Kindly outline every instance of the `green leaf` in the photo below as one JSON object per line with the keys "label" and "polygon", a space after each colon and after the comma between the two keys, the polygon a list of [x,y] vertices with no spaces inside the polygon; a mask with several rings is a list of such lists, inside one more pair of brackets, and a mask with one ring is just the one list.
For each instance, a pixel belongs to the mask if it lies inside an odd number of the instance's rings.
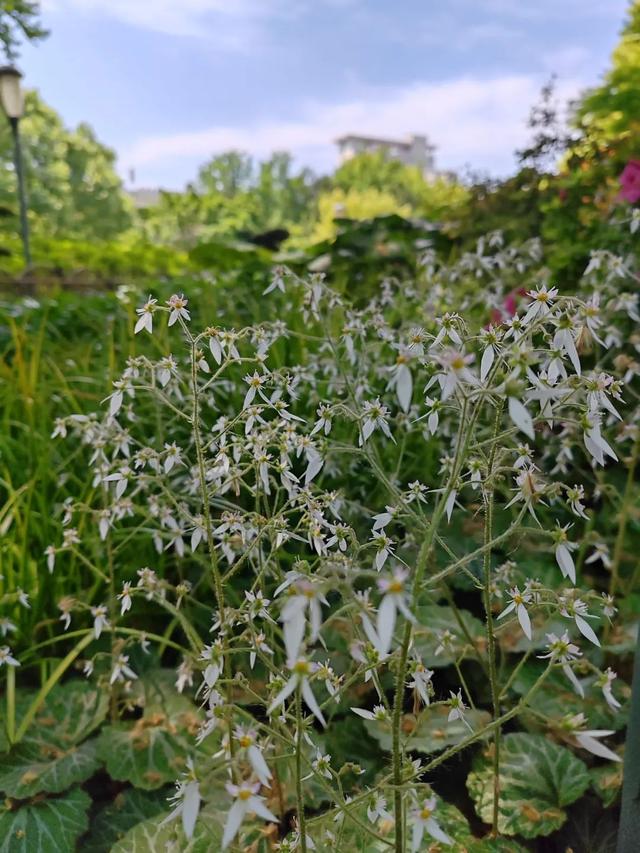
{"label": "green leaf", "polygon": [[[516,733],[506,735],[502,740],[500,754],[500,796],[498,830],[507,836],[519,834],[527,838],[547,835],[559,828],[566,820],[565,807],[579,798],[589,785],[589,775],[585,764],[565,748],[540,735]],[[474,761],[474,768],[467,778],[467,786],[479,816],[487,823],[491,823],[493,811],[493,744]]]}
{"label": "green leaf", "polygon": [[606,809],[618,800],[622,788],[623,772],[623,767],[622,763],[607,762],[607,764],[591,768],[589,771],[592,786],[602,801]]}
{"label": "green leaf", "polygon": [[115,844],[120,841],[129,830],[148,818],[167,813],[168,804],[167,799],[174,791],[173,787],[152,791],[144,791],[133,788],[128,788],[118,794],[113,801],[102,808],[91,822],[88,833],[82,844],[82,853],[108,853]]}
{"label": "green leaf", "polygon": [[[450,710],[449,706],[440,704],[426,707],[417,719],[407,714],[403,722],[403,730],[407,749],[429,755],[456,744],[471,734],[470,729],[460,720],[448,722],[447,718]],[[366,721],[365,725],[370,735],[378,740],[383,749],[391,752],[392,740],[390,725],[373,721]],[[470,709],[464,714],[473,732],[486,725],[492,719],[486,711]]]}
{"label": "green leaf", "polygon": [[[417,614],[419,625],[415,633],[415,647],[423,661],[428,667],[444,667],[452,664],[461,658],[475,657],[475,653],[464,632],[458,623],[453,608],[436,605],[426,605],[419,608]],[[486,642],[486,633],[482,622],[464,609],[457,612],[477,649],[483,649]],[[441,637],[446,630],[453,635],[452,645],[446,645],[437,655],[436,652],[441,644]]]}
{"label": "green leaf", "polygon": [[0,806],[0,853],[60,853],[73,853],[76,849],[76,840],[88,827],[87,813],[91,802],[89,796],[80,789],[73,789],[63,796],[56,798],[49,798],[21,805],[17,807],[8,800]]}
{"label": "green leaf", "polygon": [[30,738],[15,745],[8,754],[4,755],[0,764],[0,790],[10,797],[17,798],[28,798],[40,792],[59,793],[86,780],[96,772],[101,763],[97,756],[95,739],[78,746],[63,748],[54,742]]}
{"label": "green leaf", "polygon": [[124,722],[104,727],[98,739],[98,755],[105,762],[108,773],[114,779],[128,782],[136,787],[148,790],[156,789],[173,781],[185,769],[187,756],[192,752],[195,715],[188,714],[172,717],[159,713],[140,718],[132,724]]}
{"label": "green leaf", "polygon": [[56,740],[62,743],[75,744],[80,743],[101,724],[107,715],[109,704],[109,693],[93,684],[78,680],[72,680],[54,688],[47,698],[43,707],[38,713],[35,720],[39,737],[43,728],[54,732]]}
{"label": "green leaf", "polygon": [[[108,711],[109,701],[109,693],[86,681],[71,680],[53,688],[37,713],[30,733],[34,733],[37,740],[54,743],[63,749],[79,743],[91,734],[104,720]],[[36,697],[39,691],[25,689],[18,692],[16,707],[16,719],[20,720]],[[10,748],[7,742],[3,750]]]}
{"label": "green leaf", "polygon": [[158,816],[145,820],[127,832],[121,840],[111,848],[111,853],[152,853],[169,850],[173,853],[210,853],[221,849],[221,843],[225,816],[210,808],[206,808],[201,811],[196,824],[192,840],[187,840],[182,829],[181,819],[177,818],[168,823],[164,823],[164,817]]}
{"label": "green leaf", "polygon": [[187,758],[194,750],[194,736],[200,723],[200,713],[189,698],[176,693],[174,686],[175,675],[157,669],[144,677],[135,686],[138,704],[142,705],[144,712],[142,717],[132,722],[120,722],[103,727],[98,740],[98,755],[105,762],[108,772],[113,779],[130,782],[135,787],[147,790],[157,789],[175,780],[185,768]]}

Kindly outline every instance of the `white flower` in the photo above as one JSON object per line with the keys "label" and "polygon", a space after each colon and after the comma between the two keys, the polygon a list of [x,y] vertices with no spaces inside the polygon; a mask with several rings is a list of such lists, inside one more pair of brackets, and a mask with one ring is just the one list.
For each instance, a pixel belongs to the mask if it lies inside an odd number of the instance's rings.
{"label": "white flower", "polygon": [[395,388],[399,404],[404,412],[409,412],[411,405],[411,401],[413,389],[413,383],[411,371],[408,365],[410,358],[409,349],[401,346],[395,364],[390,368],[391,376],[388,386],[390,388]]}
{"label": "white flower", "polygon": [[586,414],[583,419],[584,425],[583,439],[586,448],[593,458],[600,465],[604,467],[605,463],[604,454],[617,461],[618,457],[604,438],[601,433],[601,417],[599,413],[593,411]]}
{"label": "white flower", "polygon": [[309,676],[316,671],[317,665],[305,659],[299,659],[289,667],[292,673],[288,681],[272,702],[267,711],[269,715],[285,701],[296,689],[300,689],[302,696],[307,706],[322,725],[326,727],[326,722],[309,684]]}
{"label": "white flower", "polygon": [[129,657],[121,654],[117,658],[111,675],[110,682],[112,685],[117,681],[121,681],[127,678],[134,680],[138,677],[132,669],[128,665]]}
{"label": "white flower", "polygon": [[584,690],[574,673],[568,662],[575,660],[581,655],[578,646],[570,642],[568,632],[565,631],[559,639],[554,633],[547,634],[547,644],[548,654],[538,656],[542,659],[550,659],[561,664],[561,667],[565,675],[572,684],[576,692],[579,696],[584,697]]}
{"label": "white flower", "polygon": [[412,679],[406,684],[409,688],[415,690],[426,707],[430,704],[430,696],[431,682],[434,672],[426,668],[421,661],[416,661],[412,668]]}
{"label": "white flower", "polygon": [[525,605],[530,603],[532,599],[531,593],[526,590],[521,593],[517,586],[508,591],[512,600],[508,606],[498,615],[498,620],[515,611],[521,627],[526,637],[530,640],[532,639],[531,621]]}
{"label": "white flower", "polygon": [[21,665],[12,655],[10,647],[5,645],[6,646],[0,647],[0,666],[4,665],[8,666],[17,667]]}
{"label": "white flower", "polygon": [[450,697],[448,701],[450,706],[450,710],[448,716],[448,722],[452,722],[456,720],[462,721],[470,731],[474,731],[464,716],[467,708],[463,700],[460,688],[457,693],[450,691]]}
{"label": "white flower", "polygon": [[559,324],[553,339],[553,347],[558,350],[565,352],[569,357],[577,375],[581,375],[581,367],[578,353],[575,345],[574,328],[574,324],[570,317],[566,315],[559,319]]}
{"label": "white flower", "polygon": [[473,354],[466,354],[462,351],[447,349],[438,355],[438,360],[443,369],[441,373],[437,374],[437,379],[441,389],[441,400],[445,401],[453,395],[459,384],[475,384],[476,380],[468,366],[474,359]]}
{"label": "white flower", "polygon": [[527,435],[531,440],[535,440],[535,434],[532,417],[522,402],[513,396],[509,396],[508,401],[508,409],[509,415],[512,421],[517,428]]}
{"label": "white flower", "polygon": [[576,571],[574,561],[571,552],[577,549],[577,543],[569,542],[567,536],[567,531],[570,525],[563,527],[558,527],[553,533],[556,542],[555,557],[564,577],[569,578],[575,586],[576,581]]}
{"label": "white flower", "polygon": [[322,616],[321,603],[327,604],[326,598],[321,592],[318,587],[304,577],[298,577],[289,588],[294,590],[283,606],[279,619],[282,623],[285,646],[287,654],[287,661],[292,662],[296,660],[300,652],[305,633],[307,610],[309,615],[310,631],[309,641],[313,643],[318,639],[322,622]]}
{"label": "white flower", "polygon": [[431,435],[435,435],[438,429],[439,423],[439,412],[442,406],[441,401],[435,400],[428,396],[426,396],[425,403],[428,409],[427,413],[423,417],[427,417],[427,427],[428,431]]}
{"label": "white flower", "polygon": [[0,620],[0,632],[2,635],[2,637],[6,637],[8,633],[13,633],[17,631],[17,627],[10,619],[6,617],[2,617]]}
{"label": "white flower", "polygon": [[52,545],[48,545],[44,552],[47,558],[47,566],[49,573],[52,573],[55,566],[56,552],[56,548]]}
{"label": "white flower", "polygon": [[130,609],[132,604],[131,593],[131,582],[124,582],[122,592],[117,595],[117,599],[121,601],[121,615],[123,615]]}
{"label": "white flower", "polygon": [[103,605],[99,605],[91,608],[91,613],[94,618],[94,630],[95,638],[99,639],[103,629],[111,627],[107,618],[107,608]]}
{"label": "white flower", "polygon": [[494,362],[495,356],[499,350],[498,346],[502,333],[491,325],[481,333],[481,339],[485,346],[481,359],[480,372],[480,378],[483,383],[488,375]]}
{"label": "white flower", "polygon": [[403,614],[408,621],[414,622],[415,620],[408,607],[405,589],[405,582],[409,571],[399,568],[394,570],[392,577],[378,579],[378,586],[384,594],[378,609],[377,626],[378,651],[383,657],[388,654],[391,644],[398,610]]}
{"label": "white flower", "polygon": [[363,405],[363,411],[361,429],[359,439],[359,445],[362,446],[368,439],[376,428],[380,428],[385,436],[395,442],[389,428],[387,420],[389,416],[389,409],[381,403],[378,397],[373,402],[365,401]]}
{"label": "white flower", "polygon": [[384,532],[381,533],[375,532],[371,535],[376,548],[376,554],[375,563],[377,571],[380,571],[384,565],[389,555],[394,553],[393,549],[394,543]]}
{"label": "white flower", "polygon": [[413,825],[412,846],[412,853],[416,853],[422,849],[422,841],[425,830],[436,841],[446,845],[453,845],[453,840],[443,831],[434,817],[432,816],[436,808],[436,800],[434,796],[423,801],[411,814],[411,820]]}
{"label": "white flower", "polygon": [[586,564],[592,564],[600,560],[605,568],[610,569],[611,567],[611,563],[610,550],[607,544],[602,542],[599,542],[594,544],[594,551],[585,561]]}
{"label": "white flower", "polygon": [[543,285],[536,290],[528,291],[527,295],[533,300],[522,320],[523,324],[527,325],[539,316],[544,317],[549,313],[554,300],[558,294],[557,288],[547,289],[546,285]]}
{"label": "white flower", "polygon": [[[330,779],[332,778],[332,774],[330,766],[331,758],[330,754],[323,755],[320,750],[316,750],[316,756],[312,763],[313,770],[318,774]],[[311,778],[311,774],[306,778]]]}
{"label": "white flower", "polygon": [[585,507],[582,502],[585,495],[585,491],[583,486],[577,484],[570,488],[567,489],[567,500],[571,509],[574,514],[587,520],[589,519],[585,511]]}
{"label": "white flower", "polygon": [[252,812],[268,822],[279,823],[278,818],[265,806],[265,798],[256,795],[260,788],[260,783],[253,784],[244,782],[239,785],[228,783],[226,785],[227,791],[236,799],[228,814],[224,830],[222,842],[222,850],[226,849],[236,836],[247,813]]}
{"label": "white flower", "polygon": [[608,669],[597,678],[595,684],[601,689],[606,702],[610,709],[615,713],[621,706],[620,702],[613,696],[612,687],[613,681],[617,678],[617,674],[610,668],[606,668]]}
{"label": "white flower", "polygon": [[150,334],[152,333],[153,313],[158,300],[150,296],[149,295],[147,302],[140,308],[136,309],[136,313],[140,316],[135,325],[134,333],[136,334],[145,328]]}
{"label": "white flower", "polygon": [[563,599],[563,605],[560,611],[562,615],[568,618],[573,618],[578,629],[589,641],[599,647],[600,643],[597,636],[589,624],[584,617],[589,615],[587,611],[587,605],[580,599],[571,600]]}
{"label": "white flower", "polygon": [[[243,405],[243,410],[249,407],[252,403],[257,393],[266,383],[268,377],[265,375],[261,375],[254,371],[253,375],[247,374],[244,378],[244,380],[249,386],[244,398]],[[264,395],[261,395],[265,401]]]}
{"label": "white flower", "polygon": [[173,810],[161,825],[171,822],[177,817],[181,815],[184,833],[187,839],[192,839],[200,807],[201,799],[198,781],[195,777],[190,759],[188,759],[189,771],[185,780],[176,783],[176,793],[171,799],[174,805]]}
{"label": "white flower", "polygon": [[178,319],[180,317],[187,321],[190,321],[190,316],[186,307],[189,301],[182,295],[173,294],[167,302],[167,304],[171,310],[168,325],[172,326]]}
{"label": "white flower", "polygon": [[462,346],[462,340],[455,327],[461,323],[461,319],[458,314],[446,312],[442,317],[437,317],[437,322],[440,327],[439,331],[431,346],[433,348],[437,347],[446,339],[458,346]]}
{"label": "white flower", "polygon": [[368,819],[371,823],[375,823],[381,819],[391,822],[394,820],[387,809],[387,802],[385,798],[382,794],[376,792],[372,796],[372,798],[367,807],[367,815]]}
{"label": "white flower", "polygon": [[355,714],[366,720],[370,721],[385,722],[389,720],[389,716],[387,711],[383,705],[375,705],[372,711],[353,707],[351,709]]}
{"label": "white flower", "polygon": [[587,722],[583,713],[565,717],[562,723],[563,728],[567,730],[570,735],[572,735],[580,746],[595,755],[616,762],[621,762],[621,758],[615,753],[603,744],[599,742],[599,739],[615,734],[613,730],[588,730],[584,728]]}
{"label": "white flower", "polygon": [[233,735],[241,749],[246,750],[246,755],[253,770],[262,786],[269,787],[272,774],[257,743],[257,735],[255,730],[242,727],[237,727]]}

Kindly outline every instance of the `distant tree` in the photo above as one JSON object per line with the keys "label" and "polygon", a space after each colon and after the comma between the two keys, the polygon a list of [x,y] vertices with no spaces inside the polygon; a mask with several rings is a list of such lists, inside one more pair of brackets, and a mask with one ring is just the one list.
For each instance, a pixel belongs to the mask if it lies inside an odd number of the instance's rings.
{"label": "distant tree", "polygon": [[49,32],[40,25],[40,3],[29,0],[0,0],[0,44],[7,60],[13,62],[18,56],[18,47],[23,39],[34,42],[44,39],[48,36]]}
{"label": "distant tree", "polygon": [[351,190],[362,192],[372,190],[391,195],[396,199],[398,205],[408,207],[413,215],[430,219],[455,218],[467,199],[468,193],[463,184],[444,176],[426,177],[420,168],[413,166],[408,166],[381,152],[359,154],[348,160],[339,167],[330,180],[332,186],[347,192]]}
{"label": "distant tree", "polygon": [[245,192],[252,186],[255,168],[253,158],[248,154],[236,150],[232,150],[215,156],[200,167],[196,183],[196,190],[204,194],[218,193],[228,198],[233,198],[240,193]]}
{"label": "distant tree", "polygon": [[[115,153],[99,142],[89,125],[81,124],[74,130],[67,130],[57,112],[44,103],[36,92],[30,90],[26,96],[24,117],[21,122],[21,131],[30,217],[34,229],[48,235],[84,239],[109,239],[127,229],[131,223],[132,204],[123,191],[122,183],[115,171]],[[13,167],[12,139],[6,122],[0,122],[0,204],[15,209],[15,175]],[[10,221],[3,220],[2,228],[12,227]]]}
{"label": "distant tree", "polygon": [[360,220],[391,214],[396,214],[406,217],[411,216],[411,207],[407,204],[401,204],[394,195],[376,188],[361,189],[357,188],[345,189],[337,187],[321,194],[318,199],[318,219],[310,235],[310,242],[320,242],[334,237],[336,230],[335,218],[346,218]]}
{"label": "distant tree", "polygon": [[640,118],[640,0],[631,0],[626,20],[619,42],[612,53],[611,66],[600,85],[588,91],[579,104],[576,111],[577,124],[580,129],[589,131],[592,136],[610,141],[622,134],[627,134],[633,126],[637,129]]}

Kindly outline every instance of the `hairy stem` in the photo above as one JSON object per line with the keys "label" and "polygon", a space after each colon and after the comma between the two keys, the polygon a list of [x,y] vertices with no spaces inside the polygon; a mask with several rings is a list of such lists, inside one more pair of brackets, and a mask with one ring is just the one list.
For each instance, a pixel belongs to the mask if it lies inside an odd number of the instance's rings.
{"label": "hairy stem", "polygon": [[307,853],[306,824],[305,820],[304,803],[302,784],[302,709],[301,690],[299,685],[296,691],[296,700],[295,704],[296,716],[295,770],[296,800],[297,813],[300,836],[300,848],[303,853]]}
{"label": "hairy stem", "polygon": [[[496,645],[491,604],[491,549],[488,545],[492,539],[494,499],[494,486],[491,482],[497,449],[497,440],[494,440],[490,450],[487,469],[486,485],[483,491],[485,508],[484,539],[485,548],[483,562],[483,592],[486,623],[488,662],[488,670],[491,692],[494,720],[498,720],[500,713],[500,702],[496,668]],[[494,757],[492,835],[496,837],[498,833],[498,822],[500,791],[499,769],[500,765],[500,740],[501,728],[497,726],[494,733]],[[497,439],[503,410],[503,404],[501,400],[496,406],[493,436]]]}

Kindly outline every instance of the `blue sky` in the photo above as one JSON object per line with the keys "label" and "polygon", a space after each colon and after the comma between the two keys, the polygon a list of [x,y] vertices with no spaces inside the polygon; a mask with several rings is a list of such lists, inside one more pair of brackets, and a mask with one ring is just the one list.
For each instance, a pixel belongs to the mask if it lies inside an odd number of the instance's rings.
{"label": "blue sky", "polygon": [[178,188],[195,175],[198,164],[212,154],[231,148],[245,149],[259,157],[278,149],[290,150],[298,162],[325,173],[336,164],[335,137],[349,131],[400,137],[411,132],[426,133],[437,146],[437,165],[456,171],[468,166],[500,175],[513,169],[513,150],[527,138],[525,123],[529,108],[550,72],[558,73],[560,93],[564,99],[597,82],[617,41],[628,0],[307,0],[42,0],[44,22],[52,31],[49,39],[35,48],[25,46],[20,63],[28,85],[36,86],[69,125],[88,120],[104,142],[117,150],[121,174],[134,167],[137,185]]}

